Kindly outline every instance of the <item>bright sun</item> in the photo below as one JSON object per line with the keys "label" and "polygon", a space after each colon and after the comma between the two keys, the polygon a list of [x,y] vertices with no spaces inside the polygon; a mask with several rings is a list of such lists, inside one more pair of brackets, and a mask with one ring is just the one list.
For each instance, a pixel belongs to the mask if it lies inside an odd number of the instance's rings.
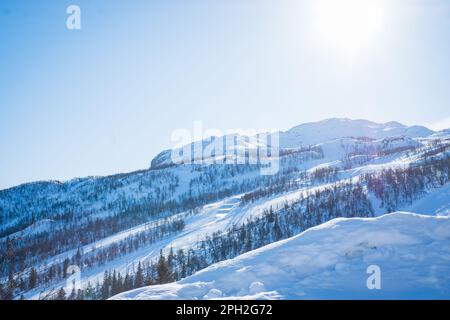
{"label": "bright sun", "polygon": [[332,46],[348,54],[352,55],[357,51],[370,45],[375,35],[379,32],[382,27],[384,18],[384,0],[315,0],[314,3],[316,27],[318,32],[319,39],[323,44]]}

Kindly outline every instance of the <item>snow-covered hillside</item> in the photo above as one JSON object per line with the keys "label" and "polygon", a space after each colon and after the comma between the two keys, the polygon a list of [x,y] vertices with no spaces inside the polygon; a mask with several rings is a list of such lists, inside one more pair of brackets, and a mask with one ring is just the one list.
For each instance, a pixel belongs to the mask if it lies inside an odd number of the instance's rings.
{"label": "snow-covered hillside", "polygon": [[[291,130],[277,132],[278,145],[281,150],[286,149],[293,149],[335,141],[344,138],[351,139],[355,141],[362,138],[382,141],[386,138],[417,138],[426,137],[434,134],[434,131],[422,126],[407,126],[393,121],[385,123],[377,123],[366,120],[354,120],[343,118],[333,118],[315,122],[305,123],[290,129]],[[157,155],[151,162],[151,168],[157,168],[164,167],[173,164],[174,154],[178,155],[183,153],[183,149],[193,150],[197,149],[204,150],[209,146],[214,146],[215,141],[219,140],[223,140],[222,145],[226,146],[220,151],[223,153],[215,153],[213,158],[222,158],[225,154],[229,155],[235,152],[239,153],[239,149],[243,147],[250,150],[268,142],[256,136],[245,136],[238,134],[231,134],[230,136],[207,138],[173,150],[166,150]],[[233,142],[230,146],[229,140]]]}
{"label": "snow-covered hillside", "polygon": [[[274,175],[262,175],[259,164],[190,163],[170,164],[170,150],[163,153],[152,162],[161,164],[150,169],[104,177],[86,177],[63,182],[53,181],[35,182],[0,191],[0,297],[34,299],[56,298],[57,291],[66,286],[68,275],[65,271],[69,265],[77,265],[81,270],[80,292],[60,293],[59,298],[105,299],[120,292],[141,287],[149,283],[164,283],[189,277],[215,263],[236,257],[280,240],[290,238],[306,230],[335,218],[374,217],[396,211],[406,211],[429,215],[448,216],[450,211],[450,137],[448,130],[436,133],[423,127],[408,127],[395,122],[380,124],[364,120],[330,119],[319,122],[304,124],[280,134],[279,170]],[[161,257],[170,261],[166,276],[162,278],[157,269]],[[245,148],[254,148],[259,142],[236,136]]]}
{"label": "snow-covered hillside", "polygon": [[[362,299],[421,298],[450,299],[450,217],[435,217],[399,212],[375,218],[366,218],[336,219],[310,229],[294,237],[274,243],[232,259],[217,263],[189,277],[175,283],[145,287],[117,295],[111,299],[215,299],[219,298],[236,299]],[[381,289],[368,289],[367,280],[373,271],[367,272],[367,268],[373,264],[380,268]]]}
{"label": "snow-covered hillside", "polygon": [[294,148],[303,145],[315,144],[335,139],[347,137],[366,137],[374,139],[382,139],[388,137],[425,137],[435,133],[431,130],[422,126],[413,126],[409,127],[400,123],[392,121],[385,123],[377,123],[366,120],[355,120],[343,118],[332,118],[323,120],[318,122],[304,123],[280,134],[280,145],[284,148]]}

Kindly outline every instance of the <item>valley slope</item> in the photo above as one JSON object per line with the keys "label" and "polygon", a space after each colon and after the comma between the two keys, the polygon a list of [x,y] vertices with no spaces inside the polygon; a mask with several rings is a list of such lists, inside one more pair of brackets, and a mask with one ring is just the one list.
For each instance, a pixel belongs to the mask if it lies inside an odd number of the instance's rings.
{"label": "valley slope", "polygon": [[[309,229],[301,234],[252,251],[233,259],[220,262],[178,282],[141,288],[115,296],[111,299],[308,299],[448,299],[450,295],[450,217],[434,217],[398,212],[375,218],[339,218]],[[378,266],[380,273],[379,289],[369,289],[366,282],[373,271],[369,266]]]}
{"label": "valley slope", "polygon": [[[448,223],[445,218],[427,218],[403,214],[398,214],[373,220],[367,219],[400,210],[430,215],[448,216],[450,206],[450,137],[447,130],[437,133],[420,126],[409,127],[395,122],[380,124],[365,120],[330,119],[314,123],[304,124],[280,133],[280,169],[275,175],[261,176],[259,164],[199,164],[171,162],[171,150],[165,151],[153,159],[151,169],[105,177],[80,178],[65,182],[51,181],[31,183],[0,191],[0,249],[3,254],[0,265],[0,293],[12,298],[53,299],[65,288],[65,298],[104,299],[133,288],[184,279],[172,286],[160,287],[175,297],[188,297],[179,291],[207,270],[199,271],[211,266],[222,261],[263,254],[268,248],[280,246],[285,240],[293,251],[297,245],[305,248],[301,239],[319,230],[317,226],[324,223],[322,237],[336,240],[338,250],[346,244],[358,251],[358,244],[345,242],[335,230],[341,228],[357,233],[359,226],[372,233],[392,222],[394,230],[403,218],[408,226],[400,230],[418,235],[417,221],[427,221],[432,234]],[[227,290],[224,285],[202,287],[194,297],[200,298],[224,295],[231,297],[255,297],[262,292],[261,297],[297,298],[292,288],[274,288],[269,279],[256,280],[264,283],[270,291],[246,292],[249,287],[240,293]],[[424,250],[411,255],[422,255],[424,260],[409,277],[425,278],[426,264],[435,266],[435,256],[423,256]],[[73,290],[70,276],[65,271],[72,264],[80,268],[79,292]],[[306,297],[325,297],[311,291],[314,285],[311,281]],[[399,249],[403,256],[413,244],[405,242]],[[145,288],[139,297],[151,297],[154,289]],[[419,234],[417,244],[436,235]],[[391,248],[396,248],[395,235],[386,234],[386,240],[392,238]],[[161,258],[168,272],[164,278],[160,271]],[[447,245],[445,237],[436,239],[436,245]],[[350,263],[339,260],[343,268],[352,268]],[[439,278],[438,283],[448,289],[448,282]],[[440,259],[449,259],[448,253],[443,251]],[[273,250],[267,254],[267,259],[273,259]],[[213,160],[221,159],[223,155],[215,154]],[[323,280],[322,275],[307,279]],[[319,241],[316,248],[328,245]],[[363,268],[358,261],[353,268]],[[199,143],[206,147],[209,140]],[[436,260],[437,266],[444,260]],[[169,297],[161,293],[160,298]]]}

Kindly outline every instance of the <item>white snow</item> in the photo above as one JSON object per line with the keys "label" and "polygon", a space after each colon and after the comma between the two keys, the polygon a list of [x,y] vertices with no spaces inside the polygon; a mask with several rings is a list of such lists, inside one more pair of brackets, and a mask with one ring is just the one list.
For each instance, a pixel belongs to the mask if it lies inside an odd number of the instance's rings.
{"label": "white snow", "polygon": [[[280,241],[242,255],[236,258],[215,264],[193,275],[175,283],[145,287],[120,294],[111,299],[314,299],[384,299],[401,298],[417,299],[421,298],[450,299],[450,217],[427,216],[409,213],[398,212],[375,218],[335,219],[286,240]],[[381,289],[368,289],[366,284],[369,276],[366,269],[372,265],[380,266],[381,275]]]}
{"label": "white snow", "polygon": [[25,235],[29,236],[42,233],[51,230],[54,221],[51,219],[43,219],[38,221],[37,221],[31,225],[20,231],[11,234],[7,237],[13,238],[16,237],[20,237]]}
{"label": "white snow", "polygon": [[[220,263],[175,284],[139,289],[118,297],[208,299],[231,298],[296,298],[395,297],[399,291],[406,298],[409,294],[396,279],[402,279],[400,272],[419,288],[430,289],[417,283],[442,284],[448,298],[448,278],[443,282],[439,275],[443,271],[450,272],[439,264],[445,259],[450,266],[448,251],[448,220],[441,218],[427,218],[400,213],[375,219],[336,220],[310,230],[297,237],[271,245],[226,262]],[[403,168],[412,163],[422,161],[422,152],[437,139],[448,138],[448,130],[436,133],[423,127],[408,127],[396,122],[380,124],[365,120],[330,119],[319,122],[303,124],[280,134],[280,148],[295,148],[312,145],[321,146],[325,157],[294,164],[296,168],[310,173],[320,168],[333,167],[340,169],[337,182],[357,181],[359,174],[378,171],[387,168]],[[240,204],[240,194],[200,207],[194,215],[187,212],[178,214],[186,223],[184,230],[102,265],[84,269],[82,273],[82,285],[102,280],[105,269],[124,272],[134,269],[140,261],[158,258],[160,250],[191,248],[205,237],[256,217],[271,207],[275,209],[304,195],[334,184],[311,184],[307,181],[301,181],[299,189],[269,196],[245,205]],[[120,187],[104,193],[96,200],[80,198],[81,194],[95,194],[95,186],[100,178],[73,179],[66,184],[68,192],[59,191],[60,183],[30,184],[27,188],[46,199],[69,200],[77,205],[75,209],[87,213],[94,209],[98,211],[90,218],[107,216],[114,213],[107,205],[144,198],[162,188],[168,189],[172,182],[162,179],[163,175],[173,176],[178,182],[169,196],[173,199],[190,191],[190,181],[198,175],[203,168],[194,169],[188,165],[180,165],[160,170],[139,172],[127,175],[120,179]],[[399,209],[429,215],[450,216],[450,185],[430,191],[412,204]],[[84,253],[104,247],[156,226],[162,219],[153,220],[89,244],[81,248]],[[377,261],[382,264],[382,271],[390,282],[379,292],[365,290],[366,262]],[[57,228],[50,220],[42,220],[13,235],[29,235]],[[233,177],[221,178],[223,183],[239,183],[259,177],[259,171],[250,171]],[[76,249],[71,249],[41,262],[38,267],[44,267],[75,254]],[[444,235],[445,240],[431,240],[419,232],[417,221],[425,221],[431,231],[427,236]],[[61,281],[46,288],[40,287],[24,294],[26,298],[38,298],[41,291],[58,288],[65,283]],[[352,151],[351,161],[369,155],[367,162],[354,163],[350,169],[344,169],[344,158]],[[153,160],[159,165],[169,164],[171,150],[167,150]],[[379,200],[368,194],[378,217],[386,210],[379,208]],[[381,157],[373,150],[392,151]],[[421,297],[417,290],[412,287],[411,297]],[[217,280],[211,275],[215,268],[225,272],[216,274]],[[0,229],[17,222],[12,219]],[[417,148],[414,152],[407,152],[402,149]],[[432,251],[443,253],[438,259]],[[399,270],[393,270],[389,265],[390,261]],[[433,229],[436,224],[446,226]],[[211,277],[202,278],[203,272]],[[391,228],[389,220],[395,222]],[[297,180],[294,174],[289,178]],[[329,285],[332,291],[325,291]],[[400,221],[406,225],[395,224]],[[426,239],[430,241],[427,248]]]}
{"label": "white snow", "polygon": [[435,133],[424,127],[418,126],[408,127],[397,122],[377,123],[366,120],[354,120],[342,118],[330,118],[318,122],[304,123],[280,134],[280,145],[285,148],[292,147],[297,147],[301,145],[317,144],[335,139],[349,137],[366,137],[376,139],[382,139],[388,137],[400,136],[411,137],[425,137]]}
{"label": "white snow", "polygon": [[420,214],[435,215],[450,216],[450,185],[446,185],[431,191],[427,194],[410,205],[406,206],[402,209],[409,211],[415,212]]}
{"label": "white snow", "polygon": [[[413,126],[409,127],[397,122],[377,123],[366,120],[355,120],[343,118],[332,118],[316,122],[304,123],[286,131],[276,132],[279,136],[279,148],[284,149],[297,148],[306,146],[319,144],[346,138],[365,138],[382,140],[389,137],[393,137],[413,141],[409,138],[421,138],[428,137],[436,132],[422,126]],[[211,144],[211,137],[206,139],[193,142],[185,146],[171,150],[164,150],[153,159],[151,165],[152,168],[164,167],[173,164],[172,155],[182,154],[183,147],[186,150],[197,149],[202,150]],[[239,146],[252,150],[265,143],[257,139],[256,136],[244,136],[237,134],[233,134],[218,138],[232,141],[231,137],[235,137],[240,142]],[[233,154],[237,150],[235,146],[225,147],[222,153],[214,155],[214,158],[220,159],[225,155]],[[337,156],[342,152],[338,149],[338,153],[328,153]],[[394,142],[394,144],[400,144],[403,142]]]}
{"label": "white snow", "polygon": [[[174,250],[192,248],[199,240],[218,231],[223,231],[232,226],[241,224],[250,219],[257,217],[271,207],[275,210],[284,206],[285,203],[295,201],[301,196],[305,196],[307,192],[314,192],[332,186],[334,182],[314,186],[308,185],[293,191],[260,199],[251,204],[240,205],[240,195],[230,197],[205,206],[194,215],[189,216],[183,213],[178,216],[186,216],[185,220],[186,226],[183,231],[148,246],[145,246],[134,252],[121,257],[102,266],[84,270],[82,274],[82,286],[86,285],[88,281],[92,283],[102,280],[105,269],[114,269],[123,273],[136,267],[139,261],[158,259],[161,248],[166,253],[171,246]],[[387,168],[406,167],[411,163],[420,159],[420,155],[414,152],[411,156],[397,155],[376,158],[365,165],[341,172],[339,182],[356,182],[359,175],[368,172],[374,172]],[[419,207],[405,206],[402,210],[426,214],[438,214],[445,215],[445,208],[450,208],[450,197],[448,197],[448,189],[440,194],[440,203],[436,201],[436,197],[426,195],[414,202]],[[302,165],[305,170],[312,171],[323,166],[338,166],[340,160],[331,160],[340,158],[342,140],[350,143],[351,139],[337,139],[324,145],[324,150],[327,156],[323,159],[314,160],[307,162]],[[95,248],[103,247],[145,230],[156,223],[152,222],[138,226],[85,246],[82,252],[88,252]],[[56,261],[60,261],[75,254],[76,250],[71,250],[51,258],[46,264]],[[379,208],[379,201],[370,194],[369,196],[374,206],[376,216],[383,214],[386,210]],[[39,298],[40,291],[26,293],[26,298]],[[189,170],[188,166],[182,165],[176,170]],[[436,190],[430,190],[431,193],[439,194]],[[61,283],[51,286],[59,287]],[[242,175],[236,179],[243,179]],[[433,209],[434,205],[438,206]]]}

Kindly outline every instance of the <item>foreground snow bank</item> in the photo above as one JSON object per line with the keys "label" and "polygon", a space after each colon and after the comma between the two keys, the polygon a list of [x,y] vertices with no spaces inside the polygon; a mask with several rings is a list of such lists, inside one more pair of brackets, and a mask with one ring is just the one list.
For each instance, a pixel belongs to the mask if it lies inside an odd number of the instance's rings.
{"label": "foreground snow bank", "polygon": [[[216,299],[220,298],[235,299],[379,299],[402,298],[406,299],[427,298],[450,298],[450,217],[427,216],[398,212],[375,218],[336,219],[306,231],[301,234],[286,240],[277,242],[233,259],[218,263],[178,282],[169,284],[145,287],[117,295],[112,299]],[[381,273],[381,289],[368,289],[367,280],[371,275],[366,272],[371,265],[379,266]]]}

